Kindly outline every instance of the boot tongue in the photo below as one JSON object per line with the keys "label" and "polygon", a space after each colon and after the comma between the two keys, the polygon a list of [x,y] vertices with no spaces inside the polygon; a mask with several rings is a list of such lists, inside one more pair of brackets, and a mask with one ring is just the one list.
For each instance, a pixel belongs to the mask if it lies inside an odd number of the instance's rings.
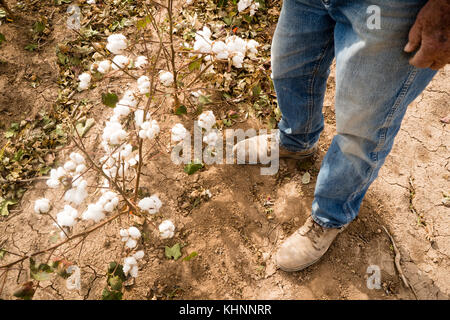
{"label": "boot tongue", "polygon": [[312,218],[308,218],[307,222],[305,223],[304,227],[299,230],[301,235],[308,237],[316,249],[320,249],[320,240],[323,235],[325,231],[325,229],[315,222]]}

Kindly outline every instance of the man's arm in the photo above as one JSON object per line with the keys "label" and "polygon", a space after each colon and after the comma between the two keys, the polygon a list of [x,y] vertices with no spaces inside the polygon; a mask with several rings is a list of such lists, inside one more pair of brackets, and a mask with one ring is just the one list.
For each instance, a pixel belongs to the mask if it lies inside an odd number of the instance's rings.
{"label": "man's arm", "polygon": [[420,11],[409,33],[409,41],[403,51],[410,53],[418,50],[410,60],[410,64],[419,68],[430,68],[436,70],[443,67],[450,62],[450,0],[429,0],[426,4]]}

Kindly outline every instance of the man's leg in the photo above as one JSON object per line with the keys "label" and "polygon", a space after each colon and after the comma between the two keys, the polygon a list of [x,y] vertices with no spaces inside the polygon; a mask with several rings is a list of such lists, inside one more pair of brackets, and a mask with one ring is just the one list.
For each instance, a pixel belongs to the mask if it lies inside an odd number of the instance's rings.
{"label": "man's leg", "polygon": [[[402,51],[407,41],[407,36],[418,12],[424,4],[426,0],[360,1],[352,0],[332,1],[326,6],[336,23],[334,32],[336,53],[336,118],[337,132],[324,159],[318,176],[312,210],[312,220],[285,241],[277,253],[277,264],[283,269],[289,271],[301,270],[319,259],[327,250],[338,233],[340,228],[351,222],[357,215],[363,198],[369,186],[373,182],[392,147],[408,105],[420,94],[435,74],[434,70],[413,68],[408,62],[409,56]],[[367,24],[367,8],[371,5],[376,5],[380,8],[381,20],[381,28],[370,30]]]}
{"label": "man's leg", "polygon": [[301,151],[311,149],[317,142],[323,127],[322,107],[330,65],[334,57],[333,33],[334,23],[327,11],[323,6],[320,0],[285,0],[273,39],[271,56],[272,64],[272,75],[279,105],[282,114],[282,118],[279,124],[281,146],[290,151]]}

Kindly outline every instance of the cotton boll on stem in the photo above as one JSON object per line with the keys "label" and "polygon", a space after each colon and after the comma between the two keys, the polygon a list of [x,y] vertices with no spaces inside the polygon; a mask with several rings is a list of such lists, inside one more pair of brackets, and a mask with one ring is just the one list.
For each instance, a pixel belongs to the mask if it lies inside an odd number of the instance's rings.
{"label": "cotton boll on stem", "polygon": [[107,40],[108,42],[106,46],[107,49],[114,54],[118,55],[122,54],[123,50],[125,50],[128,46],[126,37],[124,35],[120,34],[114,34],[109,36]]}
{"label": "cotton boll on stem", "polygon": [[113,59],[112,68],[115,70],[124,69],[129,65],[130,61],[128,57],[121,55],[116,55]]}
{"label": "cotton boll on stem", "polygon": [[136,68],[140,69],[147,64],[148,64],[148,60],[146,56],[140,56],[138,57],[137,58],[135,64]]}
{"label": "cotton boll on stem", "polygon": [[150,197],[146,197],[139,201],[138,206],[142,211],[146,211],[150,214],[156,214],[160,209],[162,205],[162,203],[158,197],[159,196],[153,195]]}
{"label": "cotton boll on stem", "polygon": [[172,73],[168,71],[165,71],[161,70],[159,74],[159,78],[161,82],[164,86],[168,86],[172,85],[174,81],[174,77]]}
{"label": "cotton boll on stem", "polygon": [[172,128],[171,133],[172,134],[171,137],[172,141],[176,142],[184,140],[188,135],[189,134],[185,127],[182,124],[178,123]]}
{"label": "cotton boll on stem", "polygon": [[50,209],[50,200],[46,198],[40,198],[35,201],[34,209],[35,213],[40,214],[48,213]]}
{"label": "cotton boll on stem", "polygon": [[79,83],[78,89],[81,91],[88,89],[91,81],[91,75],[88,73],[82,73],[78,78],[80,82]]}

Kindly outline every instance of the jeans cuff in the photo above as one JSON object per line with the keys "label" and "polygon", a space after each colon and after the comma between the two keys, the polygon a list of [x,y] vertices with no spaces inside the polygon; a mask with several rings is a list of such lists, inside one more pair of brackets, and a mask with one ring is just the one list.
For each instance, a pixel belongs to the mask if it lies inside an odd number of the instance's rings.
{"label": "jeans cuff", "polygon": [[321,220],[317,218],[314,214],[311,214],[311,218],[318,224],[323,227],[329,229],[338,229],[346,225],[347,224],[340,225],[342,226],[335,226],[331,224],[322,222]]}

